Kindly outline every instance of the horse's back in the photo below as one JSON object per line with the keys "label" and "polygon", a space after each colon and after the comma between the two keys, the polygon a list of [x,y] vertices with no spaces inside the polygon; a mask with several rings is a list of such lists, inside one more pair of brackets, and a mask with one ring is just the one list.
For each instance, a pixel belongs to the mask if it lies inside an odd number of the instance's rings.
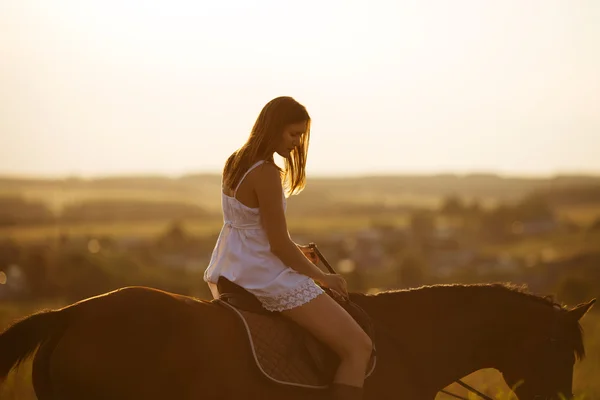
{"label": "horse's back", "polygon": [[141,397],[155,399],[171,397],[184,398],[195,389],[189,385],[214,383],[215,378],[211,372],[214,367],[214,360],[225,357],[231,352],[243,349],[238,332],[234,327],[236,322],[225,310],[211,302],[143,286],[129,286],[86,299],[73,305],[77,312],[69,327],[55,344],[50,361],[46,363],[55,388],[60,387],[59,398],[102,398],[102,392],[109,398],[117,392],[122,399]]}
{"label": "horse's back", "polygon": [[109,311],[118,313],[119,311],[128,313],[150,309],[156,312],[160,312],[166,309],[170,311],[178,308],[183,309],[193,306],[196,312],[214,310],[217,306],[210,301],[204,300],[151,287],[141,286],[127,286],[78,301],[64,308],[77,308],[80,315],[95,312]]}

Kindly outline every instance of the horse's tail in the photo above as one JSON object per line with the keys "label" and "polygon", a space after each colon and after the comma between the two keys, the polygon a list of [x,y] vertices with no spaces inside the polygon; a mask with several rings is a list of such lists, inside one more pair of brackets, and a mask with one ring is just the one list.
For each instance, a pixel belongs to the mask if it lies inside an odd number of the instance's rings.
{"label": "horse's tail", "polygon": [[61,310],[47,310],[41,311],[26,317],[14,323],[0,334],[0,383],[4,380],[12,369],[33,353],[41,344],[54,337],[63,333],[68,323],[69,309],[63,309]]}

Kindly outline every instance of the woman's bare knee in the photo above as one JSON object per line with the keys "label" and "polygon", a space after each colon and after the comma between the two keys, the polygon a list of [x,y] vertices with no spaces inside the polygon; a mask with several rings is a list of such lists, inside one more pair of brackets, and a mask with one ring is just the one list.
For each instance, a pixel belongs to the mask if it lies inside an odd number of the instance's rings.
{"label": "woman's bare knee", "polygon": [[346,336],[346,340],[340,343],[340,351],[338,351],[338,355],[343,358],[349,358],[356,359],[367,362],[371,355],[373,347],[372,340],[357,323],[353,335]]}
{"label": "woman's bare knee", "polygon": [[362,337],[358,346],[363,354],[367,354],[369,358],[371,354],[373,349],[373,343],[370,337],[369,337],[363,329],[363,335],[361,335]]}

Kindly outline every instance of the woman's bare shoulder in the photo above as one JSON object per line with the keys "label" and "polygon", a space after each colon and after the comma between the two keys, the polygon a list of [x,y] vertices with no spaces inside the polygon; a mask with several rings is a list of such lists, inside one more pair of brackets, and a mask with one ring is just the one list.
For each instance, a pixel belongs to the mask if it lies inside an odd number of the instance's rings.
{"label": "woman's bare shoulder", "polygon": [[255,168],[253,179],[254,186],[257,192],[272,193],[280,194],[282,189],[282,185],[280,169],[272,162],[267,161]]}
{"label": "woman's bare shoulder", "polygon": [[277,165],[270,161],[266,161],[261,164],[257,166],[253,172],[255,177],[258,178],[272,180],[281,181],[280,169]]}

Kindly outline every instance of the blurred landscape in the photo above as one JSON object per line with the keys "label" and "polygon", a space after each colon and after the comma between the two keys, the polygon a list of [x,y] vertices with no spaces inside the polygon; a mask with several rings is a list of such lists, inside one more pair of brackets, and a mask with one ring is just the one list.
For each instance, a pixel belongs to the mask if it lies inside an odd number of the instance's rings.
{"label": "blurred landscape", "polygon": [[[507,281],[527,285],[534,293],[555,295],[559,302],[571,306],[600,296],[600,176],[559,176],[545,179],[478,175],[450,175],[372,176],[339,178],[309,177],[306,191],[288,200],[289,228],[293,239],[302,245],[314,240],[334,267],[347,277],[351,290],[369,292],[386,289],[416,287],[429,284],[459,282],[465,283]],[[154,176],[43,180],[5,177],[0,180],[0,331],[15,319],[43,307],[59,306],[124,286],[144,285],[207,299],[211,297],[202,277],[222,224],[219,175],[200,174],[171,178]],[[587,399],[600,399],[600,317],[597,306],[583,321],[588,357],[575,368],[575,392]],[[470,376],[465,380],[492,395],[508,391],[497,372],[485,369]],[[34,399],[25,373],[13,374],[0,395],[1,399]],[[453,392],[466,394],[461,387],[451,387]]]}
{"label": "blurred landscape", "polygon": [[[213,2],[71,1],[48,2],[17,0],[0,5],[0,177],[0,332],[16,319],[43,308],[58,307],[124,286],[142,285],[206,299],[211,297],[202,277],[222,225],[220,175],[224,160],[244,143],[264,104],[278,96],[291,96],[305,106],[312,118],[306,190],[288,200],[287,220],[292,239],[299,244],[314,242],[354,291],[371,292],[445,283],[513,282],[570,307],[600,296],[600,74],[600,2],[444,1],[304,1],[301,6],[287,2],[230,0]],[[600,305],[596,305],[582,320],[587,357],[575,365],[574,388],[578,400],[600,400]],[[0,388],[0,400],[35,400],[27,362]],[[482,369],[463,380],[497,400],[511,398],[499,372]],[[475,400],[464,388],[453,384],[448,390]]]}

